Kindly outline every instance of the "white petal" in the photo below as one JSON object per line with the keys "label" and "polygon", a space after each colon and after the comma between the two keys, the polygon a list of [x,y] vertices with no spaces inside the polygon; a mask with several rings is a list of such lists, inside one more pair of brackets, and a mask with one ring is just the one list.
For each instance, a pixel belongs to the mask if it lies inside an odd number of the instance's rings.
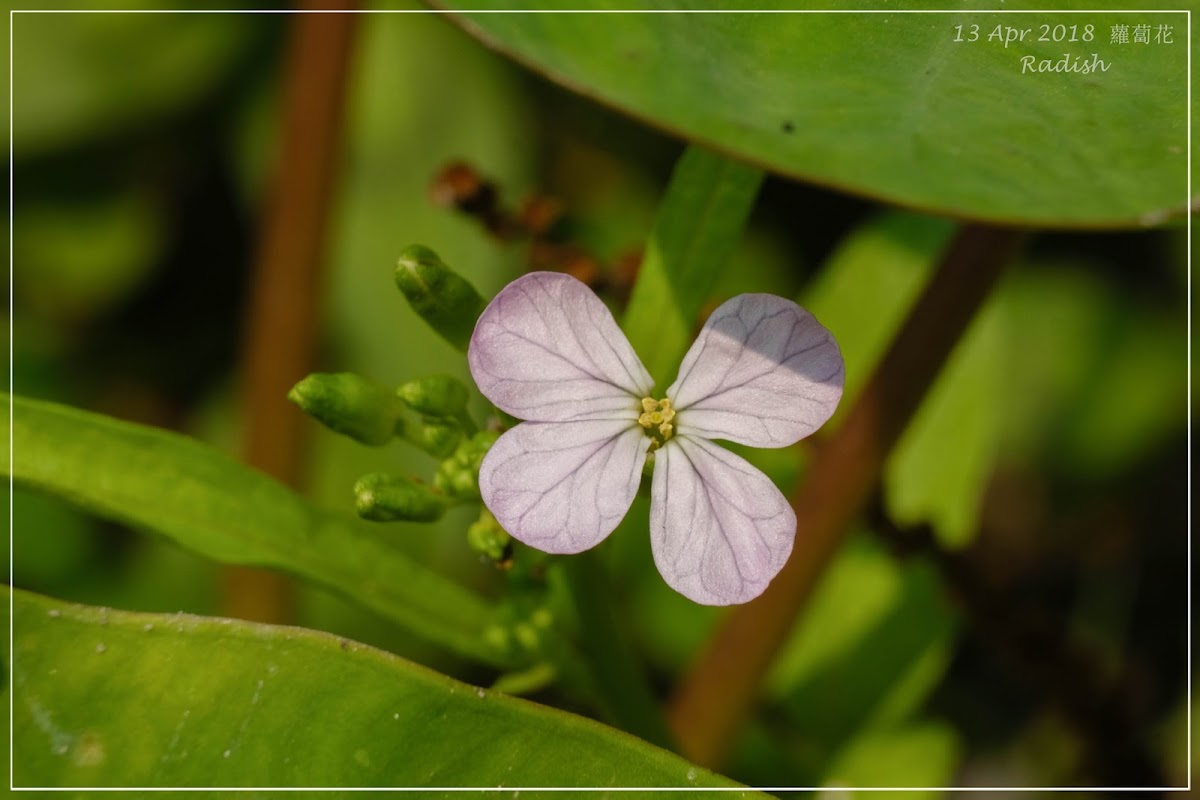
{"label": "white petal", "polygon": [[715,309],[682,362],[678,379],[666,392],[677,410],[676,429],[681,434],[723,439],[755,447],[780,447],[790,445],[812,433],[831,417],[841,397],[844,378],[844,362],[833,336],[810,313],[789,300],[771,294],[742,294]]}
{"label": "white petal", "polygon": [[506,286],[483,311],[474,330],[468,352],[470,371],[481,392],[497,407],[521,419],[546,422],[588,419],[636,418],[640,410],[636,402],[649,394],[654,384],[606,306],[585,284],[565,274],[535,271],[520,278]]}
{"label": "white petal", "polygon": [[626,514],[636,494],[650,441],[640,428],[626,420],[597,420],[556,423],[523,422],[501,436],[485,456],[480,469],[479,488],[485,504],[508,534],[527,544],[549,553],[577,553],[595,546],[612,532]]}
{"label": "white petal", "polygon": [[726,605],[746,602],[760,595],[789,558],[796,530],[795,514],[779,489],[761,472],[740,457],[706,440],[677,436],[655,453],[650,522],[652,551],[656,565],[669,586],[687,597],[705,605]]}

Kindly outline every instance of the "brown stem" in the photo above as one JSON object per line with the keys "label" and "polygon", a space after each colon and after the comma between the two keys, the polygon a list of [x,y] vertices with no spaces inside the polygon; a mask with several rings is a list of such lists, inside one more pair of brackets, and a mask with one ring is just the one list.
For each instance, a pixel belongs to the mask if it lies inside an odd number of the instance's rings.
{"label": "brown stem", "polygon": [[948,356],[996,282],[1021,236],[1013,230],[971,224],[963,228],[943,256],[935,273],[841,427],[821,447],[793,501],[797,519],[797,539],[788,563],[761,597],[730,612],[681,683],[669,707],[668,718],[684,756],[700,764],[719,769],[753,704],[768,666],[790,630],[822,570],[869,499],[888,455]]}
{"label": "brown stem", "polygon": [[[244,425],[243,456],[247,463],[293,486],[300,480],[304,437],[304,416],[285,400],[289,388],[311,371],[327,222],[337,167],[347,67],[355,15],[299,13],[293,16],[284,75],[284,102],[279,156],[269,204],[263,219],[249,303],[242,368]],[[233,566],[226,571],[224,611],[233,617],[285,623],[291,615],[291,589],[285,578],[277,573]],[[301,3],[301,12],[329,4]]]}

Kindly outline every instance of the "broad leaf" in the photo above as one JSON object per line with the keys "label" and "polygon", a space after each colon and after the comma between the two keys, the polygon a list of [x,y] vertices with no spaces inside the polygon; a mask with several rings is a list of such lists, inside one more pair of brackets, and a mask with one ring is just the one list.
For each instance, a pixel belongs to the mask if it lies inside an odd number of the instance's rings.
{"label": "broad leaf", "polygon": [[311,786],[592,786],[735,787],[730,782],[626,734],[570,714],[463,684],[373,648],[314,631],[184,615],[152,615],[78,606],[18,591],[12,593],[15,632],[11,666],[14,713],[15,784],[30,786]]}
{"label": "broad leaf", "polygon": [[[471,14],[469,10],[507,7],[496,0],[440,0],[468,32],[555,81],[688,140],[782,174],[911,207],[955,216],[1043,226],[1132,226],[1158,224],[1168,212],[1183,213],[1187,199],[1187,18],[1183,13],[1007,14],[958,9],[959,13],[749,13]],[[1112,44],[1110,25],[1173,25],[1171,42]],[[1052,68],[1065,57],[1068,67],[1103,62],[1108,68],[1091,72],[1029,72],[1048,60]],[[706,2],[681,0],[656,4],[656,10],[713,10]],[[569,3],[570,8],[604,10],[629,7],[613,0]],[[1037,5],[1009,2],[1007,10]]]}
{"label": "broad leaf", "polygon": [[276,568],[329,586],[422,636],[476,659],[504,667],[522,662],[520,654],[496,644],[488,632],[497,622],[495,609],[460,586],[419,565],[388,544],[385,530],[313,508],[277,482],[199,443],[185,437],[46,402],[11,397],[13,462],[4,466],[18,484],[54,494],[100,516],[166,537],[189,549],[219,561]]}

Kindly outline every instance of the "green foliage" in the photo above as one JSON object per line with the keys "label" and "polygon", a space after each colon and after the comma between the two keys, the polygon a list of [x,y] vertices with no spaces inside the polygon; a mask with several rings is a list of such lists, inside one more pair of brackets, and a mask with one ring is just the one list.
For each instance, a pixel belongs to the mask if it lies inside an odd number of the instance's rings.
{"label": "green foliage", "polygon": [[962,745],[957,732],[946,723],[928,722],[871,731],[856,740],[830,767],[828,781],[832,785],[898,787],[936,787],[903,793],[905,797],[942,798],[946,794],[936,788],[953,784],[956,767],[962,757]]}
{"label": "green foliage", "polygon": [[[1181,214],[1186,193],[1186,100],[1180,78],[1186,67],[1185,45],[1150,47],[1133,54],[1108,42],[1109,23],[1173,23],[1181,33],[1181,15],[1136,14],[1083,20],[1076,15],[1039,15],[1027,41],[1009,46],[986,37],[999,26],[1017,27],[1012,16],[963,9],[957,14],[539,14],[471,14],[466,9],[503,8],[497,1],[451,0],[458,22],[473,34],[555,80],[686,139],[789,176],[943,214],[1043,226],[1136,226],[1160,221],[1168,209]],[[1022,56],[1060,61],[1065,50],[1090,61],[1092,52],[1110,64],[1110,71],[1093,74],[1022,74]],[[1092,25],[1092,40],[1069,45],[1040,38],[1040,24]],[[980,25],[981,41],[955,42],[956,26]],[[668,4],[675,9],[709,9],[708,4],[686,0]],[[605,9],[622,4],[595,0],[571,7]],[[1086,3],[1074,2],[1057,7],[1088,8]],[[1037,4],[1008,3],[1007,10]]]}
{"label": "green foliage", "polygon": [[[123,128],[160,121],[165,116],[181,113],[213,91],[253,46],[261,47],[266,21],[227,14],[196,14],[183,18],[171,14],[102,13],[50,14],[23,12],[13,16],[13,148],[21,156],[78,143],[82,140],[110,135]],[[122,8],[162,7],[155,3],[138,2]],[[112,58],[114,52],[137,57]],[[88,4],[104,10],[104,4]]]}
{"label": "green foliage", "polygon": [[736,787],[732,783],[632,737],[580,717],[463,684],[377,650],[323,633],[187,615],[150,615],[76,606],[18,591],[12,593],[16,630],[11,673],[15,690],[15,781],[18,785],[69,786],[655,786]]}
{"label": "green foliage", "polygon": [[1010,380],[1004,420],[1006,445],[1013,458],[1023,463],[1047,460],[1069,473],[1094,480],[1110,478],[1180,433],[1187,415],[1187,317],[1182,298],[1164,309],[1154,298],[1127,294],[1104,282],[1096,263],[1038,260],[1028,270],[1014,277],[1005,299],[1015,321],[1004,365]]}
{"label": "green foliage", "polygon": [[45,201],[26,202],[14,208],[13,268],[21,302],[51,318],[74,324],[94,317],[127,299],[151,273],[163,249],[162,213],[146,193],[123,190],[102,192],[93,196],[75,197],[68,203]]}
{"label": "green foliage", "polygon": [[497,665],[512,665],[522,657],[494,644],[487,630],[495,624],[495,611],[483,600],[404,555],[382,538],[378,530],[311,507],[283,486],[229,458],[184,437],[48,403],[12,397],[14,462],[4,465],[17,484],[52,493],[94,513],[166,537],[191,550],[222,562],[272,567],[295,574],[334,589],[419,634],[467,656]]}
{"label": "green foliage", "polygon": [[[943,594],[938,577],[927,563],[899,563],[872,539],[860,536],[852,538],[823,576],[802,618],[773,666],[766,692],[788,715],[792,734],[806,745],[797,752],[807,771],[825,781],[848,781],[834,765],[881,732],[912,723],[930,692],[941,682],[959,623]],[[924,777],[934,785],[948,781],[953,761],[938,773],[930,763]],[[888,780],[860,770],[856,778],[877,785]],[[918,785],[898,776],[894,785]]]}
{"label": "green foliage", "polygon": [[[341,638],[223,620],[90,609],[16,592],[16,651],[5,666],[15,707],[18,783],[196,785],[727,785],[725,781],[612,728],[496,694],[533,692],[559,707],[583,708],[652,743],[668,741],[658,709],[726,612],[693,604],[665,587],[650,558],[645,494],[597,553],[558,560],[516,545],[478,502],[478,465],[499,433],[479,430],[461,356],[482,305],[532,254],[492,240],[473,220],[430,206],[426,182],[449,159],[463,159],[497,181],[507,205],[532,185],[566,207],[566,243],[593,257],[615,303],[628,285],[618,263],[640,243],[675,144],[529,80],[436,15],[362,15],[356,37],[320,355],[329,366],[381,379],[320,375],[297,386],[299,404],[346,439],[315,426],[308,487],[321,511],[259,474],[184,437],[45,402],[11,399],[15,583],[114,607],[217,609],[220,563],[275,567],[360,605],[343,607],[302,584],[297,623],[326,630],[366,630],[393,649],[397,624],[432,647],[420,655],[494,685],[481,691]],[[795,296],[808,271],[798,230],[846,236],[800,298],[835,334],[847,358],[846,411],[897,331],[955,226],[917,213],[887,212],[855,229],[841,217],[862,208],[815,190],[772,184],[751,230],[744,230],[765,170],[952,217],[1080,227],[1155,225],[1182,205],[1186,175],[1181,64],[1186,45],[1119,49],[1107,42],[1107,24],[1173,21],[1155,14],[1103,15],[1094,48],[1115,70],[1093,76],[1019,75],[1022,54],[1058,57],[1062,46],[951,43],[955,26],[1010,24],[1012,17],[967,11],[943,15],[460,15],[464,26],[564,85],[693,142],[676,166],[625,315],[626,332],[663,389],[711,303],[747,290]],[[177,227],[198,198],[257,207],[273,156],[274,62],[285,17],[236,20],[228,15],[40,15],[14,16],[14,145],[19,195],[13,225],[16,384],[28,393],[133,415],[228,440],[229,395],[222,372],[162,416],[153,387],[61,368],[60,355],[119,321],[146,289],[170,288]],[[1163,582],[1152,546],[1122,543],[1144,512],[1123,495],[1142,464],[1181,446],[1187,411],[1184,235],[1177,233],[1169,277],[1146,248],[1144,274],[1115,275],[1105,256],[1039,255],[1012,272],[963,338],[885,467],[885,508],[898,523],[930,523],[945,547],[972,545],[994,468],[1014,469],[1033,487],[1013,516],[1053,520],[1066,484],[1070,518],[1051,544],[991,539],[957,558],[978,558],[998,583],[1032,577],[1047,552],[1061,574],[1070,537],[1097,563],[1134,554],[1112,593],[1105,572],[1078,567],[1083,594],[1052,610],[1088,638],[1116,631],[1104,654],[1164,674],[1158,652],[1137,650]],[[964,624],[927,560],[899,557],[857,534],[834,557],[773,667],[731,775],[827,785],[946,785],[961,769],[987,771],[996,742],[979,740],[968,709],[945,724],[929,702],[940,685],[981,695],[969,662],[947,671]],[[224,130],[233,120],[235,156],[219,136],[202,148],[215,179],[197,199],[179,167],[195,155],[181,130]],[[734,448],[785,488],[795,486],[810,447],[769,451]],[[1182,709],[1152,737],[1181,782]],[[388,267],[405,241],[434,243],[455,271],[426,249],[408,250],[396,277],[416,315],[393,292]],[[1078,740],[1060,732],[1012,739],[1071,753]],[[352,520],[352,498],[372,517],[437,522],[375,526]],[[1036,236],[1034,243],[1087,249],[1103,238]],[[158,535],[129,540],[108,521]],[[361,448],[399,435],[412,447]],[[1089,520],[1114,510],[1116,534]],[[451,7],[490,7],[495,0],[452,0]],[[1016,728],[1024,712],[990,709]],[[633,7],[629,0],[596,0],[594,7]]]}
{"label": "green foliage", "polygon": [[689,345],[703,306],[740,239],[763,176],[760,172],[694,146],[685,152],[677,165],[650,237],[634,292],[625,315],[624,330],[661,392],[674,380],[674,373]]}
{"label": "green foliage", "polygon": [[[931,522],[943,542],[954,547],[968,543],[977,530],[978,513],[1003,424],[1002,317],[993,303],[982,310],[956,348],[887,463],[884,478],[887,508],[901,523]],[[846,362],[846,391],[837,416],[843,417],[905,319],[954,229],[945,221],[902,212],[889,212],[856,231],[835,251],[817,283],[811,286],[800,301],[834,332]]]}

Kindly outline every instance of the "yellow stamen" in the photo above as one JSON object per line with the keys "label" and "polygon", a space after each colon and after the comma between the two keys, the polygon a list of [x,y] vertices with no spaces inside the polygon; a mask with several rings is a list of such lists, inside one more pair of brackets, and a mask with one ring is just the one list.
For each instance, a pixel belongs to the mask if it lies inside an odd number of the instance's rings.
{"label": "yellow stamen", "polygon": [[640,405],[643,411],[638,418],[639,424],[646,429],[646,435],[652,440],[648,452],[652,453],[663,445],[673,435],[674,425],[671,424],[676,415],[669,399],[656,400],[647,396],[640,401]]}

